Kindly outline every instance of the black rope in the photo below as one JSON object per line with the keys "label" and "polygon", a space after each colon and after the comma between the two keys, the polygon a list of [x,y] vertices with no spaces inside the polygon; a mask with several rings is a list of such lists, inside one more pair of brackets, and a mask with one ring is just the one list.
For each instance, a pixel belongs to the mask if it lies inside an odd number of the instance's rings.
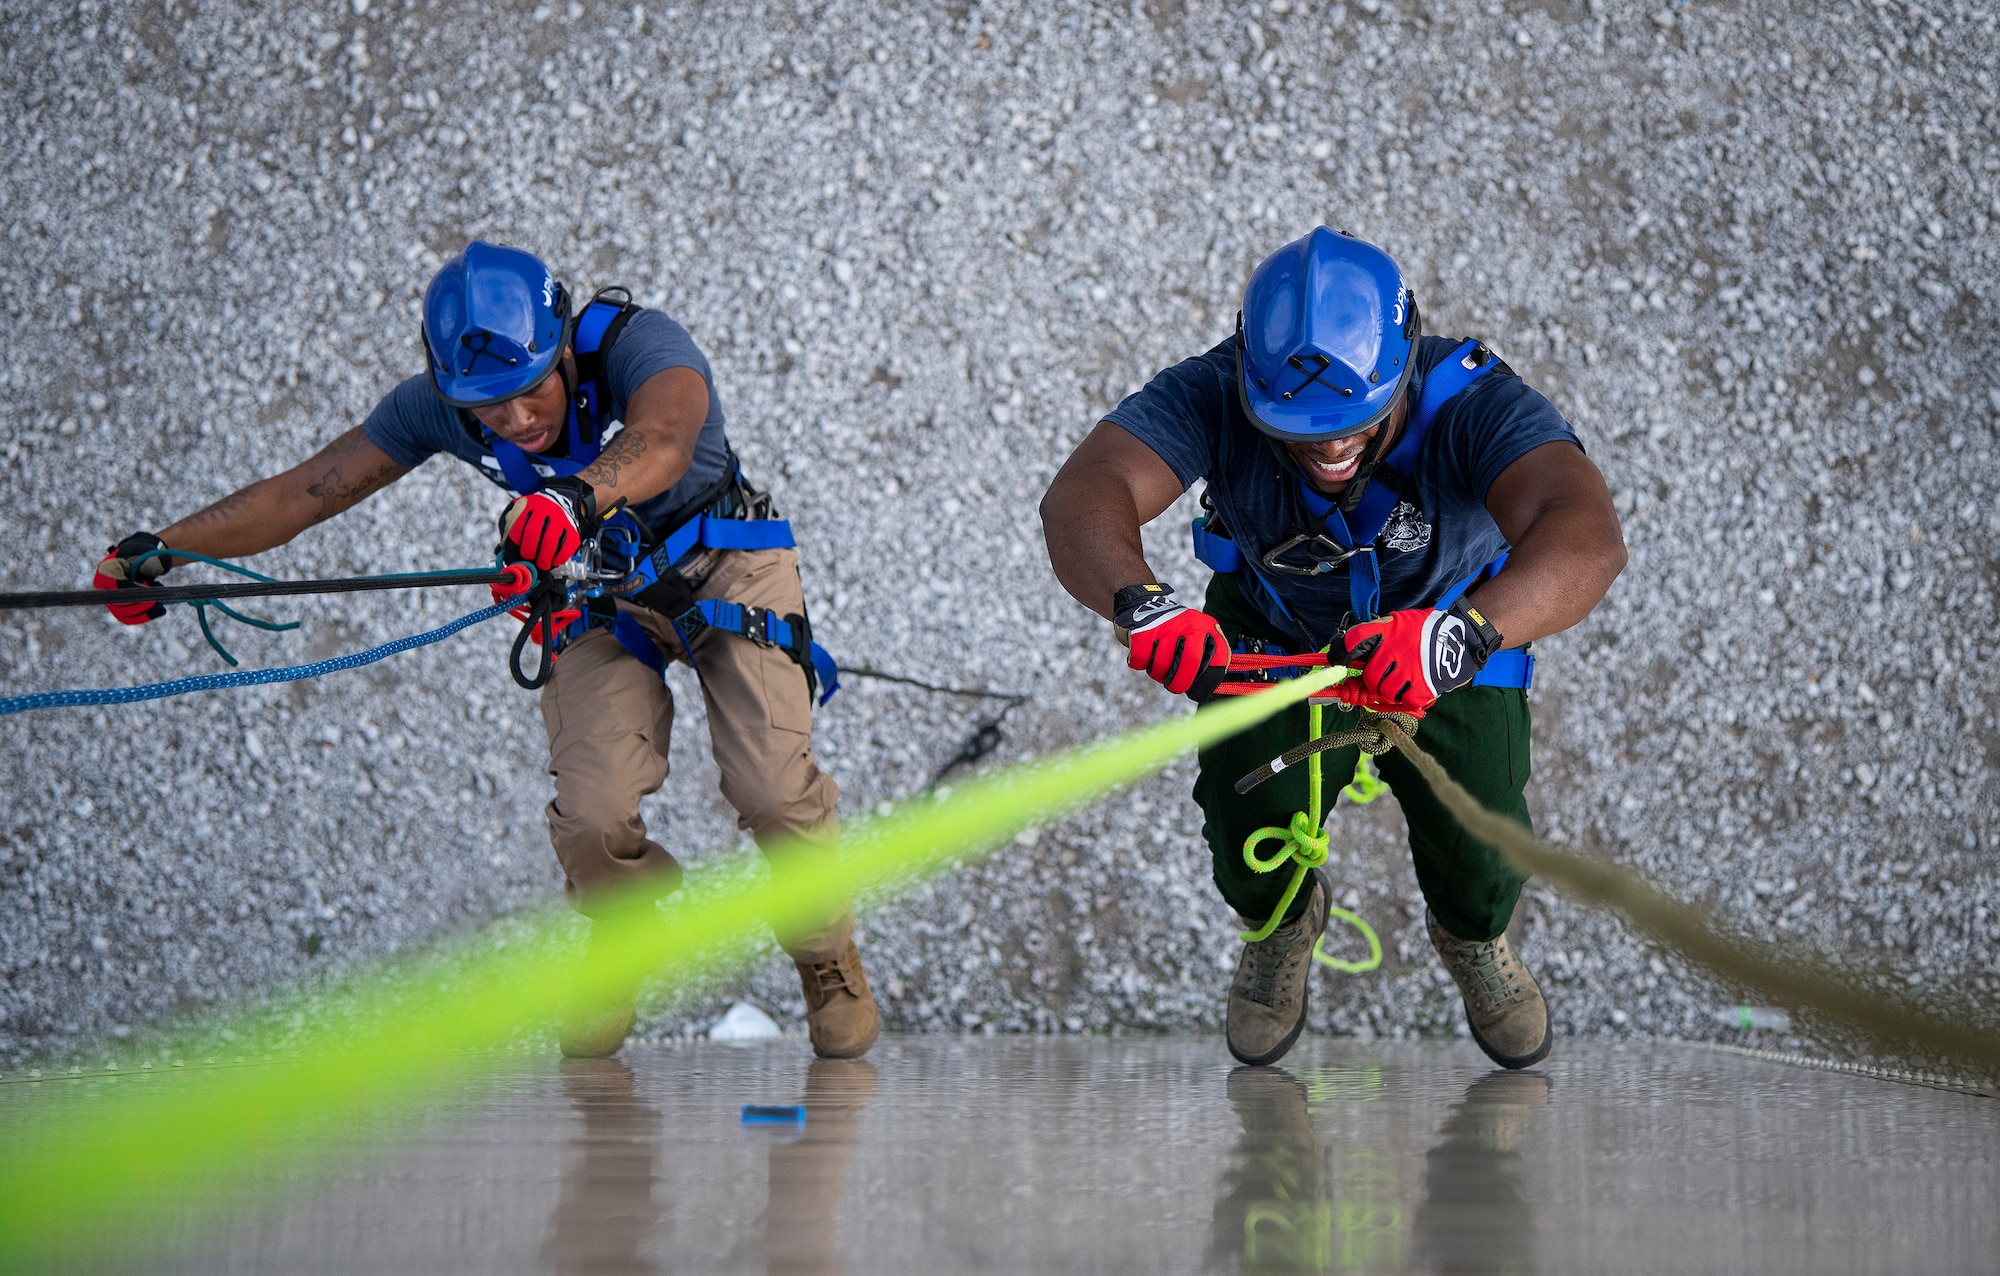
{"label": "black rope", "polygon": [[1005,701],[998,712],[980,722],[955,755],[938,768],[925,788],[934,789],[954,770],[981,760],[997,749],[1004,737],[1003,724],[1007,716],[1030,698],[1026,695],[979,688],[955,687],[877,670],[870,666],[854,667],[838,666],[842,674],[900,684],[938,693]]}
{"label": "black rope", "polygon": [[216,599],[363,592],[409,588],[490,585],[515,579],[508,571],[498,570],[459,570],[397,575],[294,581],[249,581],[183,586],[148,586],[142,591],[96,589],[0,593],[0,611],[92,606],[146,602],[189,602]]}

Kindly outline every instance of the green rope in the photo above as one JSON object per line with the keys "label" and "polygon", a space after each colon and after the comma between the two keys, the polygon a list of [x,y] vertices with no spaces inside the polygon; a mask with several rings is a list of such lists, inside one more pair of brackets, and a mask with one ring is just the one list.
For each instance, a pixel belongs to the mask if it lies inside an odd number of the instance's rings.
{"label": "green rope", "polygon": [[[188,600],[179,604],[190,606],[196,611],[200,632],[211,649],[231,668],[238,667],[240,663],[215,635],[209,621],[207,609],[212,606],[234,621],[269,632],[284,632],[300,629],[301,622],[279,622],[249,616],[235,610],[219,600]],[[168,558],[200,562],[265,583],[277,583],[276,579],[233,563],[190,551],[161,547],[135,556],[131,561],[132,569],[151,558]]]}
{"label": "green rope", "polygon": [[1352,780],[1341,792],[1355,805],[1367,805],[1389,791],[1389,786],[1379,778],[1373,768],[1370,754],[1364,750],[1358,754]]}
{"label": "green rope", "polygon": [[[1330,837],[1322,825],[1323,783],[1320,748],[1308,753],[1308,809],[1294,813],[1286,828],[1265,827],[1252,832],[1242,848],[1246,864],[1257,873],[1275,872],[1288,863],[1294,864],[1293,875],[1269,919],[1260,928],[1239,934],[1244,943],[1257,943],[1269,937],[1285,917],[1311,870],[1326,863],[1330,853]],[[1382,948],[1374,929],[1356,913],[1329,903],[1329,913],[1359,931],[1370,947],[1370,956],[1363,961],[1353,962],[1329,956],[1322,951],[1323,935],[1314,940],[1313,958],[1322,964],[1349,973],[1365,973],[1381,966]],[[1323,705],[1309,701],[1309,742],[1316,744],[1323,740]],[[1282,844],[1274,854],[1260,857],[1256,848],[1265,841],[1277,841]],[[1357,764],[1356,784],[1363,777],[1362,764]],[[1380,786],[1371,773],[1366,778]],[[1358,801],[1372,800],[1374,793]]]}

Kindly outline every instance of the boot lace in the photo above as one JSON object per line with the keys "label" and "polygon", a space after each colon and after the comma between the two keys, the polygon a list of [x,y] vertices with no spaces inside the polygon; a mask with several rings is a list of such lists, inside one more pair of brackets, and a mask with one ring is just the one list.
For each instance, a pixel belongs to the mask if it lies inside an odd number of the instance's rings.
{"label": "boot lace", "polygon": [[1252,983],[1246,995],[1248,999],[1264,1006],[1275,1006],[1279,982],[1295,963],[1293,959],[1304,929],[1302,921],[1297,920],[1278,929],[1266,939],[1246,945]]}
{"label": "boot lace", "polygon": [[1487,941],[1454,941],[1448,957],[1451,971],[1469,1001],[1480,1011],[1490,1011],[1522,999],[1525,993],[1517,978],[1520,971],[1503,936]]}
{"label": "boot lace", "polygon": [[827,961],[812,963],[810,967],[817,988],[823,997],[842,991],[853,991],[847,974],[840,959],[836,958]]}

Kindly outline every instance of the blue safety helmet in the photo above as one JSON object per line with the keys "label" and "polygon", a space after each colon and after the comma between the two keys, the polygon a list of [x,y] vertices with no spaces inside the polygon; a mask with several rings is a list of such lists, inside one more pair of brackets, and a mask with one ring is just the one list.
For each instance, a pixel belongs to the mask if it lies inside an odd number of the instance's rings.
{"label": "blue safety helmet", "polygon": [[534,389],[556,368],[570,339],[573,320],[569,295],[541,260],[528,252],[475,240],[440,269],[427,288],[423,305],[422,331],[432,383],[440,396],[455,407],[474,408],[505,400]]}
{"label": "blue safety helmet", "polygon": [[1420,327],[1415,299],[1395,262],[1384,251],[1353,236],[1318,227],[1305,237],[1284,246],[1257,267],[1246,288],[1239,323],[1240,345],[1238,387],[1242,408],[1259,430],[1280,439],[1319,443],[1358,434],[1385,419],[1401,396],[1410,376]]}

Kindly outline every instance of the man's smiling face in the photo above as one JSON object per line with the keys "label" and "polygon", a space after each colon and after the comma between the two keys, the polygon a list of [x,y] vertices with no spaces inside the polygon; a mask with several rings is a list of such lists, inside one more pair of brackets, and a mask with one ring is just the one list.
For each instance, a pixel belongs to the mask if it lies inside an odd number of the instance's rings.
{"label": "man's smiling face", "polygon": [[1393,444],[1407,417],[1408,399],[1407,393],[1395,406],[1386,420],[1362,433],[1323,443],[1306,443],[1286,440],[1284,446],[1314,488],[1325,495],[1336,495],[1356,476],[1361,458],[1370,448],[1377,436],[1386,430],[1388,434],[1382,453]]}

